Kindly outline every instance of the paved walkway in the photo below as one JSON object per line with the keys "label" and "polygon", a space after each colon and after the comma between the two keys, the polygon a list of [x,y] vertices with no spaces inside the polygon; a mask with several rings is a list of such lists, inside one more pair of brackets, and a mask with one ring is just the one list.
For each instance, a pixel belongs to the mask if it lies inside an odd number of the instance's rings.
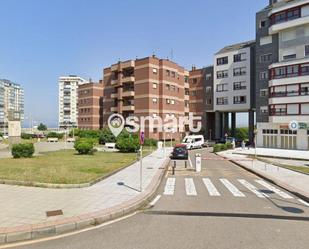
{"label": "paved walkway", "polygon": [[274,166],[276,165],[267,164],[258,160],[249,159],[244,155],[238,155],[233,152],[235,151],[226,151],[218,153],[218,154],[234,161],[241,165],[262,175],[285,187],[292,191],[299,193],[309,198],[309,175],[306,175],[280,167]]}
{"label": "paved walkway", "polygon": [[[51,189],[31,187],[0,185],[0,228],[17,226],[40,223],[48,221],[53,221],[74,216],[98,211],[120,205],[143,193],[139,193],[140,183],[140,163],[134,163],[134,164],[98,183],[87,188],[75,189]],[[162,150],[158,150],[143,159],[143,189],[147,188],[153,178],[158,172],[163,170],[161,167],[168,156],[171,150],[167,148],[165,158]],[[46,218],[46,211],[59,210],[60,208],[63,212],[63,215]]]}
{"label": "paved walkway", "polygon": [[[278,157],[290,159],[298,159],[309,160],[309,149],[308,151],[296,150],[287,150],[279,149],[261,148],[257,148],[256,151],[258,156],[263,156]],[[239,154],[250,155],[254,155],[255,153],[255,149],[253,148],[243,150],[242,148],[238,148],[233,151],[233,152]]]}

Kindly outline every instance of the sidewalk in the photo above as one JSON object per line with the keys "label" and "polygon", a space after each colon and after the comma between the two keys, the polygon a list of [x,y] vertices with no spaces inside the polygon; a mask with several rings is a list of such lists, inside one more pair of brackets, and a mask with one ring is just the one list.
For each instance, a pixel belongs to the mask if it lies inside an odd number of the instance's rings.
{"label": "sidewalk", "polygon": [[267,164],[258,160],[249,159],[244,155],[235,154],[235,151],[224,151],[217,154],[231,160],[239,165],[264,177],[272,181],[282,187],[292,192],[297,193],[309,199],[309,175],[302,174],[297,172],[280,167],[274,166],[276,165]]}
{"label": "sidewalk", "polygon": [[[52,189],[4,185],[0,185],[0,243],[36,238],[59,233],[76,229],[89,225],[97,224],[128,212],[127,208],[131,208],[150,197],[154,192],[165,169],[171,149],[166,149],[166,153],[164,158],[163,150],[158,150],[143,159],[143,180],[142,182],[143,190],[142,194],[139,190],[140,188],[140,164],[138,162],[96,184],[86,188],[74,189]],[[46,211],[62,210],[63,215],[51,217],[46,217]]]}
{"label": "sidewalk", "polygon": [[[256,151],[258,156],[277,157],[279,158],[292,159],[309,160],[309,151],[295,150],[274,149],[267,148],[257,148]],[[255,155],[255,149],[253,148],[243,150],[242,148],[238,148],[234,150],[233,153],[237,154],[250,155]]]}

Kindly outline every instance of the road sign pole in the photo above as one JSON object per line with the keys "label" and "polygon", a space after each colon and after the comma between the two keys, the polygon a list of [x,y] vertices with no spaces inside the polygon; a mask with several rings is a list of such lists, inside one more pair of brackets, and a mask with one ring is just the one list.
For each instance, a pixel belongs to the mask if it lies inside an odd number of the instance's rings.
{"label": "road sign pole", "polygon": [[143,147],[141,144],[140,153],[140,192],[142,192],[142,166],[143,152],[142,153],[143,149]]}

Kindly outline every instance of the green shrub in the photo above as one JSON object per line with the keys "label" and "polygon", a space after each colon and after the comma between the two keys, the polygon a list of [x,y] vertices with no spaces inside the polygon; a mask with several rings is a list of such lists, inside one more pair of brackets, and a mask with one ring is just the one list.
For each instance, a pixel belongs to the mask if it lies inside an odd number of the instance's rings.
{"label": "green shrub", "polygon": [[62,133],[53,132],[50,132],[47,134],[47,138],[55,138],[62,139],[64,136],[64,134]]}
{"label": "green shrub", "polygon": [[34,145],[31,143],[25,143],[23,144],[16,144],[12,146],[12,150],[11,152],[13,157],[16,158],[31,158],[33,156],[35,149],[34,150]]}
{"label": "green shrub", "polygon": [[100,131],[96,130],[80,130],[78,133],[78,137],[83,138],[89,138],[98,139],[100,135]]}
{"label": "green shrub", "polygon": [[82,155],[89,154],[93,154],[95,152],[94,149],[95,141],[93,139],[87,138],[80,138],[75,141],[74,147],[79,154],[84,154]]}
{"label": "green shrub", "polygon": [[116,146],[119,150],[121,152],[136,152],[140,147],[139,143],[139,139],[137,135],[135,134],[129,134],[125,129],[117,138]]}
{"label": "green shrub", "polygon": [[81,129],[76,128],[72,128],[74,129],[71,129],[69,133],[69,137],[73,137],[73,133],[75,137],[76,135],[78,138],[80,130]]}
{"label": "green shrub", "polygon": [[231,143],[227,143],[225,144],[215,144],[213,148],[213,151],[214,153],[222,151],[227,150],[230,148],[228,147],[233,145]]}
{"label": "green shrub", "polygon": [[233,144],[229,142],[226,143],[227,149],[233,149]]}
{"label": "green shrub", "polygon": [[99,143],[102,144],[108,143],[112,143],[116,142],[116,138],[115,137],[112,133],[109,128],[104,128],[100,131],[99,138]]}
{"label": "green shrub", "polygon": [[22,140],[23,139],[28,140],[32,138],[32,135],[31,134],[23,133],[21,135]]}
{"label": "green shrub", "polygon": [[157,140],[153,139],[145,139],[144,144],[146,146],[157,146]]}

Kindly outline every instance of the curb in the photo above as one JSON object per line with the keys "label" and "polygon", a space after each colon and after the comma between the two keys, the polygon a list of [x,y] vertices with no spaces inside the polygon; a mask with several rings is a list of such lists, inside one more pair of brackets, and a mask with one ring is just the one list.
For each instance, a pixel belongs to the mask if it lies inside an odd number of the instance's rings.
{"label": "curb", "polygon": [[163,164],[155,175],[142,195],[143,196],[137,196],[126,202],[113,207],[93,212],[59,220],[46,222],[33,225],[25,225],[7,228],[0,228],[0,245],[3,244],[22,241],[54,236],[87,228],[87,227],[96,226],[101,224],[121,217],[129,214],[143,207],[154,197],[156,193],[170,161],[170,158],[166,158]]}
{"label": "curb", "polygon": [[[273,158],[290,160],[301,161],[309,161],[309,159],[294,158],[288,157],[279,156],[263,155],[256,155],[259,157]],[[231,154],[241,155],[250,156],[254,156],[254,154],[250,154],[242,153],[234,152]]]}
{"label": "curb", "polygon": [[[242,168],[254,174],[263,179],[268,181],[277,186],[282,188],[287,191],[304,200],[307,202],[309,202],[309,196],[308,196],[300,190],[293,187],[281,181],[265,175],[261,173],[257,172],[253,169],[247,167],[243,165],[232,159],[229,159],[227,156],[226,158],[230,160],[229,161]],[[225,157],[224,156],[216,154],[221,157]]]}

